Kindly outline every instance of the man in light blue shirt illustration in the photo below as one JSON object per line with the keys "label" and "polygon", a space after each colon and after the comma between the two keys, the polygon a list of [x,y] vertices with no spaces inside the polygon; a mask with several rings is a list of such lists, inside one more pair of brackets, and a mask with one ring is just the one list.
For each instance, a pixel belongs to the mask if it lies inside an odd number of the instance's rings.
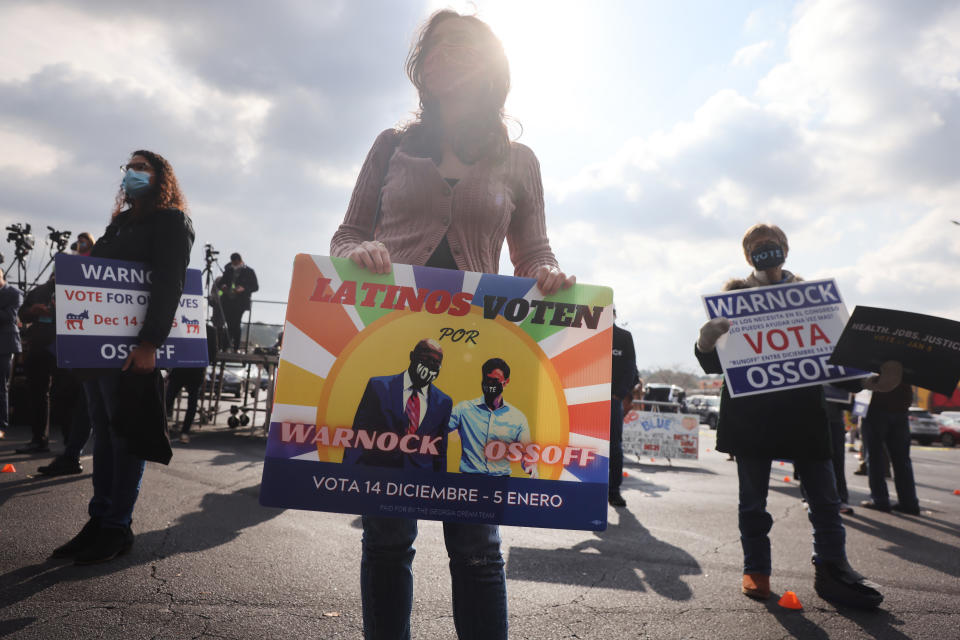
{"label": "man in light blue shirt illustration", "polygon": [[[491,358],[482,365],[481,397],[459,403],[452,411],[448,427],[449,431],[459,431],[462,448],[460,473],[476,473],[497,476],[509,476],[511,472],[510,462],[505,456],[495,460],[488,458],[485,451],[489,442],[498,441],[507,446],[513,443],[520,443],[525,447],[532,442],[530,429],[524,413],[502,399],[504,388],[510,381],[510,369],[508,364],[500,358]],[[537,478],[537,464],[523,458],[520,467],[533,478]]]}

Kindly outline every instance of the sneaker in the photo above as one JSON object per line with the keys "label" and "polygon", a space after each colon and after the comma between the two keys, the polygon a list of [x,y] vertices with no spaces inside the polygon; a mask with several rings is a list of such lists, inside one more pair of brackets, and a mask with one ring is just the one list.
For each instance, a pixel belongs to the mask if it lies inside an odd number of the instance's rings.
{"label": "sneaker", "polygon": [[759,600],[764,600],[770,597],[770,576],[765,574],[753,573],[748,573],[743,575],[742,584],[742,593],[751,598]]}
{"label": "sneaker", "polygon": [[846,515],[851,515],[854,513],[854,509],[848,504],[844,502],[841,502],[839,508],[839,513]]}
{"label": "sneaker", "polygon": [[888,505],[884,505],[876,503],[872,500],[865,500],[861,502],[861,506],[867,509],[875,510],[883,512],[890,512],[891,508],[889,504]]}
{"label": "sneaker", "polygon": [[86,565],[106,562],[126,553],[133,547],[134,536],[130,527],[117,528],[113,527],[101,527],[94,542],[76,555],[74,563],[78,565]]}
{"label": "sneaker", "polygon": [[187,444],[190,442],[190,438],[188,434],[186,433],[181,433],[179,436],[179,442],[183,444]]}
{"label": "sneaker", "polygon": [[58,456],[48,465],[38,467],[38,473],[48,476],[57,476],[75,474],[80,474],[83,470],[79,460],[69,459],[63,456]]}
{"label": "sneaker", "polygon": [[844,605],[858,608],[871,609],[878,607],[883,602],[883,596],[878,590],[878,585],[868,580],[851,568],[848,562],[818,562],[814,560],[815,570],[815,591],[823,599],[834,604]]}
{"label": "sneaker", "polygon": [[100,529],[99,519],[94,518],[90,518],[78,534],[68,542],[55,549],[51,554],[51,558],[59,559],[72,558],[91,545],[96,539]]}
{"label": "sneaker", "polygon": [[25,446],[15,449],[15,452],[19,454],[28,454],[45,453],[51,451],[47,442],[32,442]]}
{"label": "sneaker", "polygon": [[894,503],[891,508],[894,511],[909,515],[920,515],[920,509],[918,505],[917,506],[909,507],[905,506],[900,503]]}
{"label": "sneaker", "polygon": [[615,492],[608,495],[608,502],[610,506],[617,507],[625,507],[627,504],[625,500],[619,492]]}

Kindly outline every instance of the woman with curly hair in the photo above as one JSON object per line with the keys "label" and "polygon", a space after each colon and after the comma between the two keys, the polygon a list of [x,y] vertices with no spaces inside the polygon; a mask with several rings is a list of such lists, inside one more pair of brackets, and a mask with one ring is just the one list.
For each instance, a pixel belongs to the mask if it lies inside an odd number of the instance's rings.
{"label": "woman with curly hair", "polygon": [[130,550],[134,539],[131,527],[133,510],[138,496],[146,458],[168,464],[171,454],[162,407],[159,373],[156,367],[156,350],[166,339],[179,304],[194,237],[194,231],[172,167],[161,155],[139,149],[122,168],[123,178],[110,223],[91,251],[91,257],[144,262],[151,270],[150,298],[137,340],[121,368],[97,370],[88,374],[84,386],[91,421],[95,434],[93,479],[94,493],[88,508],[90,519],[77,536],[53,552],[53,558],[73,558],[76,564],[89,564],[107,561]]}
{"label": "woman with curly hair", "polygon": [[[509,66],[501,43],[487,24],[477,18],[445,10],[434,13],[421,29],[407,59],[406,72],[420,95],[417,119],[401,130],[388,129],[380,134],[364,161],[343,222],[331,240],[331,255],[348,258],[377,274],[391,271],[391,262],[497,274],[504,239],[508,242],[515,275],[534,278],[546,296],[576,282],[560,270],[546,235],[543,192],[538,159],[528,147],[510,140],[504,121],[504,103],[510,87]],[[495,640],[507,637],[507,602],[500,533],[496,525],[444,522],[444,538],[450,560],[454,621],[458,637]],[[362,520],[361,589],[365,638],[409,639],[413,592],[412,567],[417,520],[366,516]]]}

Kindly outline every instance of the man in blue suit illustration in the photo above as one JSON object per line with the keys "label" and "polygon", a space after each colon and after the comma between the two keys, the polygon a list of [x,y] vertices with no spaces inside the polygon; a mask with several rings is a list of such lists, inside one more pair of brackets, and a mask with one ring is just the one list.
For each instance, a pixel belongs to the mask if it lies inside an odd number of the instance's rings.
{"label": "man in blue suit illustration", "polygon": [[356,412],[353,424],[354,432],[366,432],[378,445],[371,448],[353,447],[346,450],[343,462],[349,464],[445,471],[447,427],[452,408],[452,399],[434,386],[433,382],[438,377],[443,357],[442,349],[434,339],[423,339],[410,351],[410,364],[406,371],[395,375],[370,378]]}

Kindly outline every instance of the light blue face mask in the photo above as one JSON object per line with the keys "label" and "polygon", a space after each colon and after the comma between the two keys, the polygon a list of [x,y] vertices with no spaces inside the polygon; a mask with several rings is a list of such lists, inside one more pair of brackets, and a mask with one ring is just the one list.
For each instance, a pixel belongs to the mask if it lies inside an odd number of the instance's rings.
{"label": "light blue face mask", "polygon": [[128,169],[125,174],[122,181],[122,186],[126,194],[133,197],[137,197],[147,192],[150,187],[150,174],[146,172],[142,172]]}

